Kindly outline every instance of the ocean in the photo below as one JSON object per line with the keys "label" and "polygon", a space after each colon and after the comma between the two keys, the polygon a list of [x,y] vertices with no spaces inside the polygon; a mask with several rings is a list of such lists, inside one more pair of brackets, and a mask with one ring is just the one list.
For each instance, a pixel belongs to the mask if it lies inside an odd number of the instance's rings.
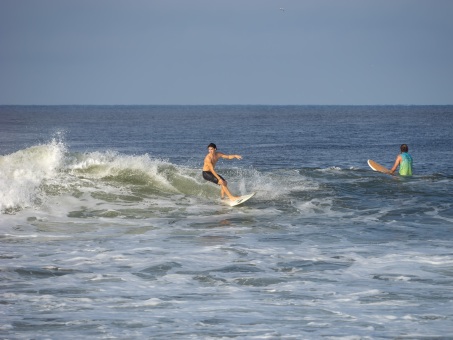
{"label": "ocean", "polygon": [[[249,106],[0,106],[0,339],[453,339],[453,106]],[[214,142],[221,153],[242,155],[243,160],[219,160],[216,170],[228,180],[230,190],[234,195],[256,192],[255,196],[244,204],[233,208],[220,199],[219,187],[202,179],[201,171],[208,144]],[[402,143],[407,143],[414,162],[414,177],[391,176],[371,171],[366,162],[370,158],[391,169]]]}

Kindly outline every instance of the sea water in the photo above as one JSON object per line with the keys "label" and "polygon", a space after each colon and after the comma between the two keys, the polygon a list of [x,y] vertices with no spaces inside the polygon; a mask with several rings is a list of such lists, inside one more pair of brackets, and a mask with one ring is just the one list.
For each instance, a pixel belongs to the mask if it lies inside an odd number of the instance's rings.
{"label": "sea water", "polygon": [[[147,339],[451,339],[453,334],[453,106],[0,106],[0,339]],[[257,192],[245,205],[232,208],[221,201],[219,188],[201,178],[201,167],[211,141],[225,154],[241,154],[243,160],[220,160],[216,170],[226,178],[233,195]],[[366,164],[370,158],[391,169],[402,143],[407,143],[414,162],[414,176],[406,178],[375,173]]]}

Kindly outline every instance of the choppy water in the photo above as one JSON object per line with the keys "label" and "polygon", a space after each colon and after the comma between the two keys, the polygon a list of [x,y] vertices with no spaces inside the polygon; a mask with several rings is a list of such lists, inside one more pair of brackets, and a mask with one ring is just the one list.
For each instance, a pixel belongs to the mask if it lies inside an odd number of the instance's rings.
{"label": "choppy water", "polygon": [[[290,107],[254,106],[11,107],[3,106],[0,112],[0,339],[144,338],[359,339],[448,339],[453,332],[453,133],[453,106],[338,107],[334,106]],[[219,201],[219,189],[201,178],[201,166],[208,142],[215,142],[221,152],[242,154],[243,160],[219,161],[218,172],[226,177],[234,194],[256,191],[257,195],[243,206],[232,208]],[[414,160],[415,177],[407,178],[391,177],[371,171],[365,162],[369,157],[391,168],[401,143],[407,143]]]}

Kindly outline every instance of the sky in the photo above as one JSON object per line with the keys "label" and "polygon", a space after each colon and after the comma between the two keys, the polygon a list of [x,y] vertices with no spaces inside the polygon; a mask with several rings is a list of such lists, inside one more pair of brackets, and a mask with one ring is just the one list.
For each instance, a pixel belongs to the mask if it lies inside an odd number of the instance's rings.
{"label": "sky", "polygon": [[299,105],[436,105],[453,104],[453,0],[0,0],[0,105]]}

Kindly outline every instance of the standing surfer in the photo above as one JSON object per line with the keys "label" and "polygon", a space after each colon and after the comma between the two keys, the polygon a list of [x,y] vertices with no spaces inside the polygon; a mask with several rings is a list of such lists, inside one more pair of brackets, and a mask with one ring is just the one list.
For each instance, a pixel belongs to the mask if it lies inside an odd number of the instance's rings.
{"label": "standing surfer", "polygon": [[398,167],[399,165],[399,174],[402,176],[411,176],[412,174],[412,158],[410,154],[408,152],[408,148],[407,144],[402,144],[400,147],[401,153],[402,154],[398,155],[396,159],[393,168],[389,171],[393,174]]}
{"label": "standing surfer", "polygon": [[221,186],[221,198],[223,199],[225,194],[233,201],[239,199],[239,197],[233,196],[228,189],[227,182],[223,177],[216,173],[215,169],[214,169],[217,162],[220,158],[229,159],[242,159],[242,156],[238,155],[226,155],[222,153],[217,151],[217,146],[213,143],[208,144],[208,153],[205,158],[203,168],[202,174],[204,179],[212,182]]}

